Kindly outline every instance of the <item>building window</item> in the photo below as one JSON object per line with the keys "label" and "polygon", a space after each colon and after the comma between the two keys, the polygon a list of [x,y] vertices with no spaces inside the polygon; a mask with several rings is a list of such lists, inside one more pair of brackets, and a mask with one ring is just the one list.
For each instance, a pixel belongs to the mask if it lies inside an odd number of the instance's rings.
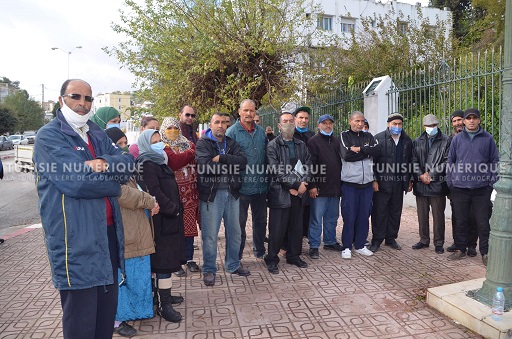
{"label": "building window", "polygon": [[121,110],[121,105],[120,106],[119,104],[118,109]]}
{"label": "building window", "polygon": [[343,23],[342,21],[341,26],[341,32],[344,32],[349,33],[353,31],[354,31],[355,25],[352,23]]}
{"label": "building window", "polygon": [[407,22],[399,22],[398,25],[398,32],[404,34],[406,33],[408,29],[408,25]]}
{"label": "building window", "polygon": [[120,99],[119,97],[118,102],[121,102],[121,98]]}
{"label": "building window", "polygon": [[317,21],[317,28],[328,31],[331,31],[332,29],[332,17],[328,16],[320,16]]}

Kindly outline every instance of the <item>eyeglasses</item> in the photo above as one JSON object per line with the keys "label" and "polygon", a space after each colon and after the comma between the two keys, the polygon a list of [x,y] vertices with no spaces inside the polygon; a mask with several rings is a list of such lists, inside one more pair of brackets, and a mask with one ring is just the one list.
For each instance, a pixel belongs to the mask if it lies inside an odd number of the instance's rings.
{"label": "eyeglasses", "polygon": [[195,114],[185,113],[185,116],[188,117],[196,118],[196,115]]}
{"label": "eyeglasses", "polygon": [[[72,99],[77,101],[81,100],[82,96],[81,94],[65,94],[61,96],[64,97],[70,97]],[[94,101],[94,98],[91,96],[84,96],[84,99],[85,101],[90,103]]]}

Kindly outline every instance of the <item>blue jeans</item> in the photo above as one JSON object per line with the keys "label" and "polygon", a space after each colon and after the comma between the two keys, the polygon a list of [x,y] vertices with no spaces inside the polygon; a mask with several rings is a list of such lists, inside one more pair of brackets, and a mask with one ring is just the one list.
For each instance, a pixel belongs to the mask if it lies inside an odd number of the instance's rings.
{"label": "blue jeans", "polygon": [[343,221],[342,239],[343,249],[351,249],[353,241],[356,250],[363,248],[368,236],[369,228],[369,219],[372,207],[373,188],[371,185],[365,188],[357,188],[344,184],[341,189],[342,193],[341,209],[342,213]]}
{"label": "blue jeans", "polygon": [[224,221],[226,244],[225,267],[227,272],[231,273],[235,271],[240,267],[239,258],[239,254],[241,239],[241,231],[239,221],[239,200],[234,198],[227,189],[223,189],[217,191],[214,201],[208,203],[200,200],[201,222],[202,226],[203,260],[203,273],[213,272],[215,275],[217,270],[216,264],[218,235],[222,218]]}
{"label": "blue jeans", "polygon": [[336,229],[339,216],[339,211],[340,197],[318,197],[314,199],[310,199],[310,219],[308,236],[310,248],[319,248],[321,242],[320,240],[322,233],[322,222],[323,224],[323,239],[324,245],[332,245],[336,244]]}
{"label": "blue jeans", "polygon": [[253,243],[253,252],[256,257],[261,257],[265,255],[265,248],[264,244],[267,226],[267,212],[266,193],[262,194],[246,195],[240,195],[239,202],[240,200],[240,216],[239,214],[241,233],[241,242],[239,258],[242,259],[246,238],[246,224],[248,216],[248,209],[250,204],[252,215]]}

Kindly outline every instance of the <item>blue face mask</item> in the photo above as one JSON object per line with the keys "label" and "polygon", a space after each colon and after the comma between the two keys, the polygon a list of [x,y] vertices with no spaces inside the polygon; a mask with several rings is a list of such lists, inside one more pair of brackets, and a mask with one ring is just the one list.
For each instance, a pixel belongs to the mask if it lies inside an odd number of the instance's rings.
{"label": "blue face mask", "polygon": [[426,127],[426,133],[430,136],[435,136],[438,132],[438,128],[436,127]]}
{"label": "blue face mask", "polygon": [[160,154],[162,154],[163,151],[165,146],[163,142],[157,142],[159,143],[151,144],[151,148],[157,153]]}
{"label": "blue face mask", "polygon": [[107,129],[115,127],[120,128],[120,124],[119,123],[115,124],[110,123],[112,124],[107,124]]}
{"label": "blue face mask", "polygon": [[395,127],[393,126],[388,129],[390,129],[390,133],[396,135],[400,134],[402,130],[403,129],[399,127]]}
{"label": "blue face mask", "polygon": [[320,133],[326,136],[331,136],[333,132],[334,131],[328,132],[330,133],[324,132],[324,131],[320,129],[320,131],[319,129]]}
{"label": "blue face mask", "polygon": [[296,127],[297,131],[300,131],[298,132],[303,133],[308,132],[308,127],[302,128],[301,128],[297,126]]}

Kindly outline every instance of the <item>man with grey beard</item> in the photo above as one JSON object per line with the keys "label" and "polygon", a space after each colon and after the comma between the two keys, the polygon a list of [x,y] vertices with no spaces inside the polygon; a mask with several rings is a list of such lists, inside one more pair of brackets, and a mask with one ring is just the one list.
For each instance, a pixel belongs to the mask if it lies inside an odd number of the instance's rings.
{"label": "man with grey beard", "polygon": [[311,157],[305,143],[293,137],[295,128],[293,115],[287,112],[280,115],[278,127],[281,133],[267,145],[267,161],[271,179],[268,196],[269,216],[269,230],[268,253],[264,258],[270,273],[275,274],[279,273],[278,265],[279,261],[278,255],[285,235],[288,230],[288,243],[286,255],[286,262],[301,268],[306,268],[308,264],[299,257],[302,251],[302,227],[303,209],[308,197],[307,190],[309,175],[308,170],[312,164]]}

